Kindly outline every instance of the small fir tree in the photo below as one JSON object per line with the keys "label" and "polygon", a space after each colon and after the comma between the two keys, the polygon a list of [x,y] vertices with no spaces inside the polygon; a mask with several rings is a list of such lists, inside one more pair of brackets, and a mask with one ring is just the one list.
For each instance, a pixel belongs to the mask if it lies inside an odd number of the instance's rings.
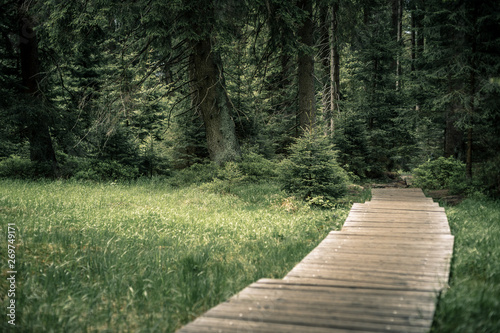
{"label": "small fir tree", "polygon": [[337,163],[337,153],[333,146],[326,137],[314,132],[309,132],[295,142],[290,149],[290,156],[282,162],[282,169],[281,176],[284,189],[306,200],[311,200],[318,197],[322,197],[328,200],[332,200],[340,197],[345,194],[348,179],[347,174]]}

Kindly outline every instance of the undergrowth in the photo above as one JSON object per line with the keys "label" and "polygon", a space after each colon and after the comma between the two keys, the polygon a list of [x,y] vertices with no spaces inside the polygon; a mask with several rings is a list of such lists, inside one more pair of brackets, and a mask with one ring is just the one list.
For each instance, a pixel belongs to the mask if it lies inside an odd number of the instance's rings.
{"label": "undergrowth", "polygon": [[446,208],[452,234],[455,236],[454,254],[451,267],[450,288],[444,293],[439,301],[433,326],[433,332],[459,332],[492,333],[500,332],[500,202],[489,199],[484,196],[478,196],[468,199],[456,206]]}
{"label": "undergrowth", "polygon": [[[7,223],[16,223],[16,266],[17,274],[16,306],[16,327],[19,331],[36,332],[129,332],[171,332],[260,278],[281,278],[333,229],[339,229],[350,208],[348,204],[329,209],[316,208],[280,190],[280,185],[272,182],[233,184],[229,193],[204,189],[201,185],[175,187],[153,179],[120,184],[70,181],[38,181],[0,180],[0,210],[1,232],[0,253],[7,254]],[[6,310],[7,270],[6,260],[2,260],[0,284],[1,307]],[[5,331],[7,323],[4,316],[0,328]]]}

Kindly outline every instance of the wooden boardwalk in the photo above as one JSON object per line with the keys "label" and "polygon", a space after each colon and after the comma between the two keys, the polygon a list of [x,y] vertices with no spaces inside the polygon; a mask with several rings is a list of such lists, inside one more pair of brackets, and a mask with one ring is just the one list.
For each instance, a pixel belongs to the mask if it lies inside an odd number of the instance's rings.
{"label": "wooden boardwalk", "polygon": [[428,332],[431,326],[439,292],[447,286],[454,239],[451,234],[444,209],[425,196],[420,189],[391,189],[372,189],[372,200],[363,204],[354,204],[341,231],[334,231],[281,280],[273,279],[262,279],[252,284],[225,302],[215,307],[178,331],[183,333],[194,332],[347,332]]}

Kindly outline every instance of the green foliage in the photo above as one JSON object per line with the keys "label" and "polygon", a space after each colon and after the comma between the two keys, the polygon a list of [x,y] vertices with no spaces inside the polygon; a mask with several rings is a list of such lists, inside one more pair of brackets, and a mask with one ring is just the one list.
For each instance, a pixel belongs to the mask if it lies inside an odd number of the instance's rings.
{"label": "green foliage", "polygon": [[329,143],[327,138],[317,133],[312,132],[304,134],[304,137],[297,139],[290,149],[290,156],[284,160],[281,165],[281,172],[280,176],[284,189],[304,199],[310,199],[316,197],[323,197],[328,200],[333,200],[340,197],[345,194],[348,178],[346,173],[338,164],[336,160],[336,152],[333,146]]}
{"label": "green foliage", "polygon": [[217,176],[212,182],[208,183],[202,185],[201,188],[217,193],[224,194],[230,194],[235,186],[245,180],[246,177],[241,170],[239,166],[236,162],[227,162],[222,166],[220,166],[217,172]]}
{"label": "green foliage", "polygon": [[130,166],[121,164],[119,162],[112,160],[107,160],[103,161],[91,161],[88,169],[79,171],[74,174],[76,179],[92,180],[96,181],[113,180],[131,180],[137,178],[139,175],[139,171],[137,167]]}
{"label": "green foliage", "polygon": [[438,303],[431,332],[500,332],[500,223],[500,202],[489,199],[483,195],[473,197],[456,206],[445,208],[452,233],[455,237],[454,251],[451,269],[449,288],[441,297]]}
{"label": "green foliage", "polygon": [[[140,175],[137,167],[122,164],[113,160],[100,160],[69,156],[62,153],[58,154],[59,160],[58,176],[62,178],[73,178],[83,180],[101,181],[114,180],[129,180],[136,179]],[[48,178],[52,173],[52,166],[47,163],[37,163],[14,155],[0,162],[0,178],[25,179],[31,179]]]}
{"label": "green foliage", "polygon": [[477,166],[474,178],[476,179],[475,183],[479,185],[479,187],[483,192],[488,194],[494,197],[500,197],[500,155],[497,155],[486,161]]}
{"label": "green foliage", "polygon": [[338,129],[334,132],[333,139],[335,146],[339,149],[338,158],[339,162],[346,171],[351,172],[361,178],[365,178],[372,173],[372,168],[375,168],[368,160],[368,152],[369,148],[368,137],[366,129],[366,122],[353,112],[344,112],[338,119]]}
{"label": "green foliage", "polygon": [[185,186],[195,184],[197,185],[213,181],[217,176],[218,170],[218,166],[213,163],[208,163],[202,164],[196,163],[191,166],[181,170],[174,171],[171,178],[168,181],[171,185],[176,186]]}
{"label": "green foliage", "polygon": [[239,165],[235,162],[228,162],[223,166],[224,167],[219,169],[218,174],[218,178],[229,182],[230,183],[234,183],[242,181],[245,179],[245,175],[243,173],[240,169]]}
{"label": "green foliage", "polygon": [[34,179],[50,177],[52,174],[52,167],[50,163],[33,162],[28,159],[22,158],[13,154],[12,156],[1,161],[0,162],[0,178],[28,179]]}
{"label": "green foliage", "polygon": [[[189,77],[189,41],[211,36],[216,40],[213,52],[220,54],[225,76],[224,85],[231,104],[237,135],[242,147],[251,146],[264,157],[249,153],[238,167],[251,181],[276,177],[278,168],[271,159],[285,155],[297,132],[297,95],[296,58],[303,48],[297,38],[297,28],[306,16],[296,3],[274,0],[239,3],[233,0],[224,0],[206,4],[199,0],[179,1],[100,1],[90,2],[41,0],[5,3],[0,14],[0,122],[0,159],[7,159],[2,168],[4,176],[35,178],[44,174],[42,166],[30,166],[28,162],[8,159],[12,155],[26,157],[27,124],[36,122],[38,118],[46,120],[58,161],[59,174],[64,178],[108,179],[116,177],[135,178],[137,173],[151,177],[171,175],[171,171],[205,163],[209,157],[203,121],[192,102],[193,94]],[[318,56],[316,75],[323,86],[316,90],[318,130],[328,133],[339,151],[338,162],[346,170],[362,179],[384,176],[387,171],[406,170],[443,154],[444,136],[456,130],[456,136],[446,138],[447,143],[454,141],[456,157],[464,160],[464,133],[471,127],[475,178],[478,187],[492,194],[500,193],[495,165],[498,161],[500,98],[499,72],[498,1],[428,1],[403,2],[403,40],[397,41],[393,9],[388,1],[317,2],[315,19],[322,47],[308,49]],[[24,37],[19,35],[19,3],[23,3],[28,16],[35,18],[38,43],[39,89],[35,103],[28,103],[23,96],[19,46]],[[328,96],[330,91],[330,49],[334,40],[339,52],[339,109],[330,115]],[[171,184],[210,182],[217,178],[217,171],[211,170],[204,177],[187,172],[176,172]],[[333,3],[338,4],[338,32],[329,34]]]}
{"label": "green foliage", "polygon": [[451,157],[447,158],[441,157],[438,159],[426,162],[413,170],[414,182],[414,186],[433,190],[448,189],[453,193],[462,193],[467,189],[468,185],[465,172],[465,164]]}
{"label": "green foliage", "polygon": [[277,178],[278,174],[278,163],[268,159],[261,155],[253,152],[243,153],[242,161],[238,164],[242,172],[245,176],[251,180],[257,180]]}

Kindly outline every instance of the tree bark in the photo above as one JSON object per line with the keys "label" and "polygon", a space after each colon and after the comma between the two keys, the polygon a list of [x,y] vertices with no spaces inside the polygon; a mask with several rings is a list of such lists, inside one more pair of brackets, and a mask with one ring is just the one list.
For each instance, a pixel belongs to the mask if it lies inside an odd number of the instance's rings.
{"label": "tree bark", "polygon": [[413,0],[411,3],[411,60],[411,72],[419,69],[416,63],[423,53],[424,47],[424,40],[423,33],[424,28],[423,24],[424,18],[423,12],[425,12],[425,0]]}
{"label": "tree bark", "polygon": [[403,28],[402,24],[403,20],[403,2],[404,1],[400,0],[398,2],[398,19],[397,34],[397,38],[398,46],[401,48],[398,48],[397,57],[397,69],[396,67],[397,82],[396,80],[397,89],[400,89],[402,85],[402,78],[401,80],[402,74],[401,55],[401,51],[404,45],[402,44],[404,43],[402,34],[403,32]]}
{"label": "tree bark", "polygon": [[402,0],[391,0],[392,12],[391,16],[392,20],[392,34],[398,46],[396,50],[393,66],[395,71],[396,77],[396,90],[399,90],[401,86],[401,82],[402,68],[400,61],[400,52],[399,47],[402,42],[402,23],[403,5]]}
{"label": "tree bark", "polygon": [[299,3],[299,7],[304,10],[308,15],[300,27],[298,32],[299,40],[303,44],[298,57],[298,120],[299,130],[306,131],[313,129],[315,127],[316,119],[315,94],[314,83],[314,62],[311,49],[314,44],[312,13],[312,1],[306,0],[301,0]]}
{"label": "tree bark", "polygon": [[[472,170],[473,140],[473,120],[475,111],[476,79],[476,67],[477,65],[473,59],[470,59],[470,74],[469,81],[470,89],[468,117],[467,142],[466,157],[466,174],[469,179],[473,178],[472,177]],[[472,57],[476,57],[477,51],[477,41],[476,39],[479,34],[476,30],[478,14],[477,11],[477,2],[475,2],[471,11],[472,15],[473,32],[469,32],[467,37],[468,41],[471,45],[471,51]]]}
{"label": "tree bark", "polygon": [[448,110],[445,115],[445,121],[444,144],[444,157],[453,157],[459,159],[463,159],[463,132],[456,127],[456,123],[458,122],[458,113],[460,113],[460,105],[454,104],[448,108]]}
{"label": "tree bark", "polygon": [[18,13],[19,17],[18,21],[19,45],[20,62],[23,93],[27,102],[24,108],[22,117],[24,121],[25,131],[30,147],[30,158],[32,162],[47,163],[51,165],[53,175],[56,175],[57,162],[51,139],[49,128],[49,118],[43,106],[43,102],[39,92],[39,83],[40,69],[38,51],[38,42],[36,33],[34,29],[34,22],[27,12],[27,5],[24,0],[18,1]]}
{"label": "tree bark", "polygon": [[221,60],[220,56],[212,47],[212,39],[208,36],[199,40],[191,40],[190,66],[189,73],[193,91],[193,103],[203,120],[206,132],[207,145],[211,160],[219,164],[224,164],[225,162],[237,160],[241,157],[240,147],[236,135],[234,122],[232,116],[232,107],[226,92]]}
{"label": "tree bark", "polygon": [[411,24],[411,73],[415,72],[416,68],[415,64],[416,60],[416,49],[417,27],[416,8],[415,1],[416,0],[412,1],[411,18],[410,16]]}
{"label": "tree bark", "polygon": [[332,100],[332,85],[333,81],[331,75],[332,71],[331,66],[332,66],[331,57],[330,24],[328,18],[328,11],[329,7],[324,3],[320,8],[320,47],[319,54],[321,62],[322,72],[322,96],[323,116],[324,126],[323,131],[325,136],[331,134],[331,124],[333,124]]}
{"label": "tree bark", "polygon": [[332,6],[332,12],[331,31],[332,35],[331,48],[331,83],[331,107],[333,116],[330,126],[332,134],[335,126],[334,119],[340,112],[339,106],[340,96],[340,57],[338,41],[338,20],[339,2],[335,1]]}

